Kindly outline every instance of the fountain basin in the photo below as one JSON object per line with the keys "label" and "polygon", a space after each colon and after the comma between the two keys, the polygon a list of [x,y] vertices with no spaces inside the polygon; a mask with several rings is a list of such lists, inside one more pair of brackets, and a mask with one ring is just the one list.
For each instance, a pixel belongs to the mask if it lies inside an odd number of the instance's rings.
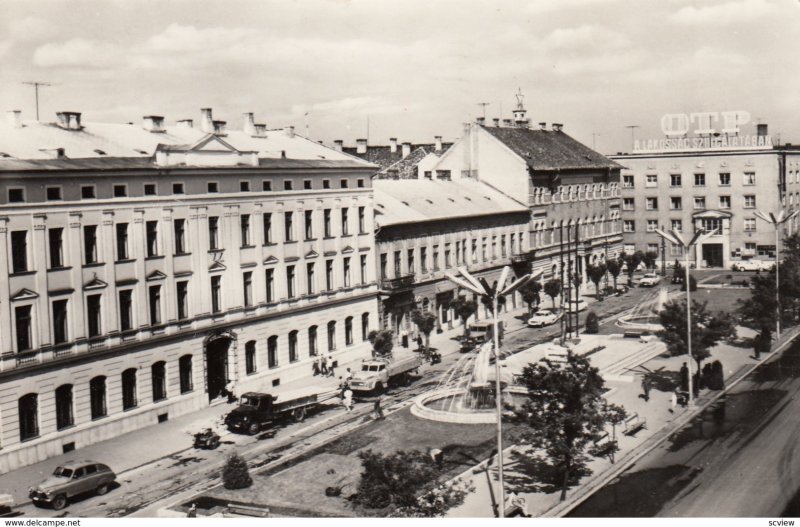
{"label": "fountain basin", "polygon": [[[434,421],[458,424],[491,424],[496,422],[496,409],[494,405],[482,408],[473,408],[463,405],[459,399],[464,400],[468,397],[462,386],[448,389],[436,390],[419,395],[411,406],[411,413],[417,417]],[[506,404],[527,396],[527,388],[520,386],[513,386],[509,385],[503,391],[503,400]],[[451,400],[455,398],[455,404],[449,404],[449,409],[442,409],[443,402]]]}
{"label": "fountain basin", "polygon": [[652,315],[628,314],[619,317],[616,322],[616,326],[629,330],[634,330],[655,332],[663,330],[663,326],[659,323],[653,323],[652,320],[658,320],[657,316]]}

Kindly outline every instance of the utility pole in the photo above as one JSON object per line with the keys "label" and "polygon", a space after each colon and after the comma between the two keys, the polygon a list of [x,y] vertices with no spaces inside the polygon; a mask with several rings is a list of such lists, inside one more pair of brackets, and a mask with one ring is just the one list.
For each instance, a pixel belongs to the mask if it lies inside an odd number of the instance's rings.
{"label": "utility pole", "polygon": [[488,102],[480,102],[482,103],[477,103],[477,105],[482,107],[482,115],[485,121],[486,115],[486,107],[492,104]]}
{"label": "utility pole", "polygon": [[626,125],[625,127],[630,129],[631,131],[631,150],[632,152],[634,147],[635,141],[635,129],[641,127],[638,125]]}
{"label": "utility pole", "polygon": [[39,120],[39,86],[45,87],[49,87],[53,84],[44,82],[32,81],[25,81],[27,82],[22,82],[22,84],[34,86],[35,90],[36,114],[36,120]]}
{"label": "utility pole", "polygon": [[[666,254],[665,250],[666,246],[666,239],[662,235],[661,240],[661,252],[662,266],[661,273],[663,277],[666,277]],[[660,229],[665,230],[663,226]]]}
{"label": "utility pole", "polygon": [[593,132],[592,135],[592,149],[595,150],[596,150],[596,137],[600,136],[600,134]]}

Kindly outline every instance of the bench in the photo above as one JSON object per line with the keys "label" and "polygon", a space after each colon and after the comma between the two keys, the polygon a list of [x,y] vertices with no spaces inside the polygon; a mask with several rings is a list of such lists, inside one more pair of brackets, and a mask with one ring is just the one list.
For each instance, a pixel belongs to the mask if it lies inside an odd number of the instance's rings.
{"label": "bench", "polygon": [[646,427],[646,419],[638,416],[638,413],[634,413],[625,419],[624,423],[623,434],[631,436],[638,432],[640,430]]}
{"label": "bench", "polygon": [[504,509],[504,517],[508,518],[511,517],[530,517],[525,498],[517,496],[513,494],[506,497],[506,503]]}
{"label": "bench", "polygon": [[626,331],[625,330],[623,337],[626,338],[640,338],[644,333],[643,331],[630,330]]}
{"label": "bench", "polygon": [[264,518],[269,517],[270,512],[269,508],[259,506],[255,506],[240,504],[228,503],[227,506],[229,513],[235,514],[243,516],[258,517]]}
{"label": "bench", "polygon": [[616,449],[616,441],[612,441],[607,431],[594,439],[594,443],[596,451],[595,455],[603,457],[608,457],[613,463],[613,455]]}

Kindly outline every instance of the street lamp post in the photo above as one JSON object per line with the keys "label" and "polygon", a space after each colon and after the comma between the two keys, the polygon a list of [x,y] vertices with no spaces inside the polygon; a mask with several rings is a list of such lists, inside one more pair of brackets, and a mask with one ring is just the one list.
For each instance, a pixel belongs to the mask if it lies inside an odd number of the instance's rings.
{"label": "street lamp post", "polygon": [[459,267],[458,270],[462,277],[458,277],[448,273],[444,274],[451,282],[476,294],[485,299],[491,299],[494,317],[493,326],[493,344],[495,359],[495,393],[497,418],[496,424],[497,430],[497,451],[498,481],[498,514],[500,518],[504,517],[504,512],[505,503],[502,430],[502,404],[501,375],[499,349],[499,326],[498,299],[517,290],[527,283],[538,278],[544,272],[540,270],[523,276],[506,287],[504,285],[510,275],[510,267],[504,266],[496,287],[491,287],[485,279],[478,280],[463,267]]}
{"label": "street lamp post", "polygon": [[776,288],[776,307],[777,311],[776,322],[776,338],[780,338],[780,320],[781,314],[779,288],[780,288],[779,276],[780,254],[780,225],[795,217],[800,211],[795,210],[787,214],[785,210],[781,210],[777,216],[772,213],[767,214],[760,211],[755,212],[756,216],[773,225],[775,229],[776,253],[775,252]]}
{"label": "street lamp post", "polygon": [[694,404],[693,381],[693,375],[692,371],[693,365],[691,331],[691,307],[690,284],[690,263],[689,256],[691,248],[716,234],[717,229],[707,232],[701,229],[697,230],[691,239],[687,243],[683,238],[681,234],[675,228],[668,232],[656,228],[656,232],[664,239],[674,244],[680,245],[684,251],[685,274],[684,283],[686,288],[687,332],[687,351],[690,359],[687,361],[688,373],[688,404],[691,408]]}

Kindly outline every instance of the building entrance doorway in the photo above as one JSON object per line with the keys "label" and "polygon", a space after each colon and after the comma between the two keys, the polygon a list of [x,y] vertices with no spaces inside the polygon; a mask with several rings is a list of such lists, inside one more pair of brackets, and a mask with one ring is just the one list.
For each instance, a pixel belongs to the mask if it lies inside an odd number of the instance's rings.
{"label": "building entrance doorway", "polygon": [[702,258],[707,267],[723,267],[723,244],[703,244],[702,249]]}
{"label": "building entrance doorway", "polygon": [[206,364],[206,384],[209,397],[209,401],[222,397],[224,389],[228,381],[228,354],[232,339],[226,336],[221,336],[207,342],[205,354]]}

